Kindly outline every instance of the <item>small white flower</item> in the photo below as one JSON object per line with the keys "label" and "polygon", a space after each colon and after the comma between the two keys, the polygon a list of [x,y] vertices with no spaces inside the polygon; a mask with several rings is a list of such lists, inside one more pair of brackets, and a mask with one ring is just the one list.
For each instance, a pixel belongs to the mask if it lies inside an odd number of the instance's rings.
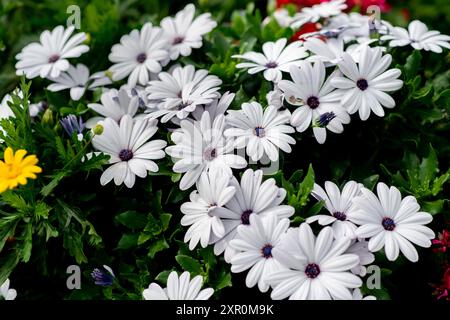
{"label": "small white flower", "polygon": [[264,78],[269,81],[278,82],[282,79],[282,72],[288,72],[291,66],[298,66],[302,60],[307,56],[306,50],[302,46],[302,42],[298,41],[293,42],[286,46],[287,42],[286,37],[273,42],[265,42],[262,47],[263,53],[251,52],[247,52],[242,55],[234,55],[233,58],[238,58],[250,61],[241,63],[236,65],[237,68],[249,68],[248,73],[253,74],[264,71]]}
{"label": "small white flower", "polygon": [[232,102],[235,96],[235,94],[227,91],[219,98],[214,99],[210,104],[197,106],[192,115],[195,120],[200,120],[204,112],[208,111],[212,120],[216,118],[217,116],[225,114]]}
{"label": "small white flower", "polygon": [[314,23],[318,21],[322,18],[327,18],[338,15],[347,8],[347,5],[345,4],[346,0],[333,0],[328,2],[324,2],[314,5],[311,7],[304,7],[300,12],[295,14],[293,18],[292,17],[291,28],[295,29],[300,27],[306,23],[310,22]]}
{"label": "small white flower", "polygon": [[31,43],[24,47],[20,53],[16,55],[16,59],[19,60],[16,64],[16,74],[19,75],[25,74],[27,78],[34,78],[39,75],[42,78],[55,78],[59,76],[61,72],[69,69],[69,63],[67,59],[78,57],[89,50],[89,47],[80,43],[86,40],[86,33],[79,33],[71,37],[76,27],[71,26],[66,29],[62,26],[57,26],[51,31],[45,30],[40,37],[40,43]]}
{"label": "small white flower", "polygon": [[143,291],[143,296],[145,300],[208,300],[213,295],[214,291],[212,288],[209,288],[201,290],[202,287],[203,277],[199,275],[190,280],[190,275],[187,271],[183,273],[178,278],[177,272],[173,271],[169,275],[167,282],[167,288],[161,288],[161,286],[155,283],[151,283],[148,288]]}
{"label": "small white flower", "polygon": [[275,85],[273,90],[268,92],[266,96],[266,98],[268,105],[271,105],[275,107],[279,110],[284,108],[284,104],[283,103],[284,97],[283,93],[280,89],[278,85]]}
{"label": "small white flower", "polygon": [[299,228],[290,229],[283,239],[282,244],[273,250],[273,256],[286,266],[288,270],[276,272],[267,276],[267,282],[274,288],[271,294],[272,299],[277,300],[289,297],[290,300],[352,300],[352,295],[350,289],[359,288],[362,284],[361,279],[349,271],[358,264],[359,260],[357,255],[344,253],[349,247],[351,239],[347,238],[334,239],[331,227],[324,227],[316,237],[307,223],[302,223]]}
{"label": "small white flower", "polygon": [[408,196],[402,199],[400,192],[396,187],[389,187],[383,183],[378,183],[377,188],[378,199],[372,191],[363,187],[361,189],[362,195],[353,199],[354,209],[349,214],[349,219],[360,226],[356,231],[357,236],[363,238],[370,238],[368,245],[369,251],[376,252],[384,248],[388,260],[393,261],[397,259],[400,251],[404,254],[407,259],[413,262],[418,261],[418,255],[417,251],[411,242],[420,246],[427,248],[431,246],[431,241],[435,236],[434,232],[429,228],[423,225],[432,222],[432,217],[429,213],[423,212],[419,212],[420,207],[416,199],[412,196]]}
{"label": "small white flower", "polygon": [[360,289],[358,288],[357,288],[353,290],[352,296],[352,300],[377,300],[376,297],[371,295],[363,297],[363,296]]}
{"label": "small white flower", "polygon": [[348,249],[347,249],[346,253],[350,253],[355,254],[359,257],[359,264],[350,270],[355,274],[364,277],[367,272],[366,266],[374,262],[375,258],[374,254],[368,249],[368,242],[364,239],[353,239],[352,243]]}
{"label": "small white flower", "polygon": [[109,69],[113,74],[111,78],[115,81],[128,77],[128,84],[133,87],[138,83],[142,85],[146,85],[150,78],[149,72],[157,73],[162,70],[161,62],[165,60],[168,56],[167,45],[167,40],[161,28],[152,26],[152,23],[146,23],[140,31],[136,29],[132,30],[130,34],[122,36],[120,43],[113,46],[108,59],[115,64]]}
{"label": "small white flower", "polygon": [[277,247],[289,226],[289,219],[283,219],[279,221],[276,215],[272,215],[262,218],[258,215],[250,215],[250,226],[241,226],[237,227],[238,238],[231,241],[229,245],[238,252],[231,258],[231,271],[237,273],[250,269],[246,278],[246,283],[247,287],[252,288],[257,284],[260,292],[268,292],[269,286],[266,282],[267,275],[286,269],[283,265],[272,256],[272,250]]}
{"label": "small white flower", "polygon": [[360,194],[360,188],[356,182],[350,181],[346,183],[341,193],[337,185],[330,181],[325,181],[325,187],[326,191],[315,182],[312,193],[313,197],[320,201],[324,201],[325,208],[329,211],[330,215],[316,215],[306,219],[307,224],[317,221],[320,225],[325,226],[331,224],[334,234],[336,238],[345,237],[355,238],[355,230],[358,227],[347,219],[347,215],[352,204],[352,199]]}
{"label": "small white flower", "polygon": [[343,55],[342,61],[338,63],[340,69],[346,77],[336,77],[331,80],[331,85],[339,89],[338,91],[341,96],[342,105],[346,107],[347,111],[352,114],[359,110],[359,115],[362,121],[367,120],[372,110],[377,116],[381,117],[385,115],[383,107],[392,108],[395,106],[395,100],[385,92],[391,92],[400,89],[403,85],[403,81],[398,79],[401,73],[399,69],[388,69],[392,61],[391,55],[387,54],[383,56],[380,47],[372,48],[365,46],[360,53],[358,65],[347,52]]}
{"label": "small white flower", "polygon": [[450,36],[441,34],[439,31],[429,31],[427,26],[422,22],[418,20],[414,20],[409,25],[407,30],[400,27],[391,27],[388,34],[381,37],[381,40],[389,41],[389,47],[400,47],[409,45],[413,47],[414,49],[419,50],[431,51],[437,53],[441,53],[444,48],[450,49]]}
{"label": "small white flower", "polygon": [[170,55],[170,59],[174,60],[180,56],[188,56],[192,53],[192,48],[200,48],[202,45],[202,36],[208,33],[216,27],[217,23],[211,19],[211,13],[205,13],[200,15],[194,19],[195,13],[195,6],[192,4],[188,4],[183,10],[178,12],[174,18],[170,17],[166,17],[162,19],[160,24],[164,32],[164,37],[168,39],[170,47],[169,51]]}
{"label": "small white flower", "polygon": [[3,297],[4,300],[15,300],[15,299],[17,296],[17,291],[14,289],[10,288],[10,280],[8,279],[1,285],[0,290],[0,297]]}
{"label": "small white flower", "polygon": [[179,173],[185,173],[181,179],[180,186],[180,190],[186,190],[193,186],[199,178],[202,172],[206,172],[212,167],[217,167],[222,168],[227,172],[231,172],[231,168],[241,169],[246,167],[247,163],[244,158],[232,153],[233,149],[233,140],[225,138],[223,133],[225,128],[225,115],[220,115],[212,121],[208,112],[204,112],[200,121],[183,120],[180,124],[181,128],[173,133],[172,132],[171,138],[175,145],[166,148],[167,154],[174,158],[174,162],[173,171]]}
{"label": "small white flower", "polygon": [[335,89],[331,86],[330,81],[338,75],[337,71],[333,72],[325,81],[326,73],[324,63],[318,61],[314,65],[307,61],[303,61],[300,68],[294,67],[290,68],[290,74],[294,82],[286,80],[280,81],[279,86],[283,92],[288,103],[298,108],[292,114],[291,121],[291,125],[296,128],[298,132],[303,132],[312,124],[314,135],[319,143],[324,143],[326,139],[326,129],[335,133],[339,133],[343,132],[343,124],[348,124],[350,121],[350,117],[344,108],[340,104],[341,97]]}
{"label": "small white flower", "polygon": [[258,161],[266,154],[271,161],[278,161],[278,148],[287,153],[292,151],[290,144],[295,144],[296,140],[287,134],[292,133],[296,130],[288,125],[290,117],[288,113],[279,112],[275,106],[268,106],[265,111],[258,102],[242,103],[242,110],[232,110],[228,111],[227,121],[230,127],[225,132],[225,136],[235,137],[235,147],[239,149],[246,148],[246,153],[254,161]]}
{"label": "small white flower", "polygon": [[130,97],[125,89],[122,89],[118,91],[115,89],[111,89],[101,95],[101,104],[95,103],[88,104],[88,108],[92,109],[92,110],[101,115],[90,119],[86,123],[86,127],[90,129],[100,122],[106,118],[110,118],[119,123],[121,119],[124,115],[129,115],[134,118],[138,110],[139,104],[139,100],[137,96],[133,97]]}
{"label": "small white flower", "polygon": [[190,194],[190,201],[182,204],[180,210],[184,215],[181,221],[181,225],[186,226],[190,226],[184,237],[184,241],[189,243],[190,250],[193,250],[199,242],[204,249],[210,243],[211,233],[218,237],[224,237],[225,231],[222,221],[216,216],[214,216],[214,210],[218,207],[223,207],[235,194],[235,187],[229,185],[231,176],[219,169],[212,168],[207,172],[203,172],[200,178],[197,182],[197,189]]}
{"label": "small white flower", "polygon": [[160,80],[150,81],[146,89],[148,96],[150,110],[149,111],[149,117],[155,118],[162,117],[161,122],[164,123],[176,116],[180,119],[184,119],[199,106],[209,104],[220,97],[219,86],[223,83],[216,75],[209,75],[207,70],[197,70],[191,65],[184,67],[177,66],[171,73],[165,72],[161,72],[158,76]]}
{"label": "small white flower", "polygon": [[293,207],[286,205],[280,205],[286,196],[286,191],[282,188],[277,187],[274,179],[270,178],[262,182],[263,171],[259,170],[255,171],[248,169],[243,173],[240,184],[236,178],[232,178],[230,185],[236,187],[236,192],[233,198],[224,207],[216,208],[213,214],[220,217],[225,228],[225,237],[212,239],[215,244],[214,249],[215,254],[218,255],[225,251],[225,259],[228,263],[232,257],[236,252],[228,243],[237,237],[237,227],[240,225],[248,226],[250,223],[250,215],[258,215],[265,217],[275,215],[280,219],[287,218],[293,215],[295,211]]}
{"label": "small white flower", "polygon": [[113,180],[117,186],[123,183],[130,189],[134,186],[136,177],[145,178],[149,171],[154,172],[158,172],[158,165],[152,160],[164,158],[165,154],[162,149],[167,145],[166,141],[160,140],[148,140],[157,132],[157,120],[138,120],[134,122],[129,115],[124,115],[120,121],[120,125],[113,119],[107,117],[103,124],[104,132],[99,136],[95,136],[92,141],[94,148],[110,156],[109,163],[111,166],[103,172],[100,181],[103,186]]}
{"label": "small white flower", "polygon": [[[71,65],[67,71],[61,73],[59,77],[50,79],[55,83],[48,86],[47,89],[53,92],[70,89],[70,96],[74,101],[78,101],[84,94],[87,88],[91,90],[99,86],[107,85],[113,83],[107,78],[109,82],[105,80],[103,81],[91,81],[95,79],[89,76],[89,69],[85,65],[81,64],[77,64],[77,66],[75,67]],[[90,81],[92,82],[88,85]]]}

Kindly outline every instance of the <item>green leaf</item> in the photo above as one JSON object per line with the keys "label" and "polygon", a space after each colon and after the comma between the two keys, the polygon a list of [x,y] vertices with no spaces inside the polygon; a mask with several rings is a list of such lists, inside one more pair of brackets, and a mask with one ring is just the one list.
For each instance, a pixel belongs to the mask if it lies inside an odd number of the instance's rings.
{"label": "green leaf", "polygon": [[22,261],[26,263],[30,260],[32,247],[33,245],[32,241],[33,231],[33,225],[30,223],[28,223],[25,228],[23,239],[24,242],[22,252]]}
{"label": "green leaf", "polygon": [[379,175],[377,174],[370,176],[364,179],[362,182],[366,188],[370,189],[368,190],[373,190],[374,186],[375,186],[379,179]]}
{"label": "green leaf", "polygon": [[406,61],[405,66],[404,66],[406,79],[410,79],[414,77],[418,73],[421,63],[422,56],[420,52],[417,50],[413,50],[412,54],[406,59]]}
{"label": "green leaf", "polygon": [[421,182],[422,180],[422,185],[424,185],[428,186],[430,181],[433,179],[438,171],[438,161],[436,153],[432,146],[430,144],[429,149],[429,153],[427,157],[422,159],[422,161],[419,168],[419,178]]}
{"label": "green leaf", "polygon": [[231,287],[232,285],[232,278],[230,273],[223,270],[222,270],[219,275],[218,279],[215,285],[216,290],[220,290],[227,287]]}
{"label": "green leaf", "polygon": [[153,259],[156,253],[157,253],[164,250],[169,248],[169,246],[165,239],[163,238],[152,243],[149,248],[148,256]]}
{"label": "green leaf", "polygon": [[299,191],[298,194],[300,198],[300,204],[301,206],[305,206],[308,201],[309,197],[310,194],[314,186],[315,178],[314,171],[312,166],[310,163],[308,170],[308,171],[305,177],[301,183],[299,187]]}
{"label": "green leaf", "polygon": [[434,200],[436,201],[424,202],[422,204],[422,210],[431,214],[434,215],[442,212],[445,201],[443,200]]}
{"label": "green leaf", "polygon": [[117,245],[116,249],[120,249],[125,250],[133,248],[137,246],[138,239],[139,235],[137,234],[129,234],[125,233],[127,234],[123,234]]}
{"label": "green leaf", "polygon": [[176,260],[183,269],[184,270],[194,274],[201,274],[202,272],[202,268],[200,262],[191,257],[184,255],[177,255],[175,258]]}
{"label": "green leaf", "polygon": [[167,280],[170,274],[173,270],[167,270],[160,272],[155,278],[155,280],[159,282],[165,286],[166,286],[167,282]]}
{"label": "green leaf", "polygon": [[140,229],[145,227],[147,223],[147,216],[138,212],[134,211],[127,211],[120,214],[115,217],[115,220],[121,224],[131,229]]}

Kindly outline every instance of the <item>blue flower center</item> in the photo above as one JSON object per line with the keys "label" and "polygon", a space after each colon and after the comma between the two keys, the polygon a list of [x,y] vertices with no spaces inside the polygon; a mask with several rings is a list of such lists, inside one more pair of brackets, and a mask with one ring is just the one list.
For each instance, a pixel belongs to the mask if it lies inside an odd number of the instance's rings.
{"label": "blue flower center", "polygon": [[318,265],[314,263],[310,263],[312,264],[308,264],[305,269],[305,273],[308,278],[313,279],[317,277],[320,273],[320,269]]}
{"label": "blue flower center", "polygon": [[132,159],[133,157],[133,152],[129,149],[122,149],[119,154],[119,158],[123,161],[128,161]]}
{"label": "blue flower center", "polygon": [[275,62],[271,61],[272,62],[268,62],[265,66],[268,68],[275,68],[279,65]]}
{"label": "blue flower center", "polygon": [[269,259],[267,258],[272,258],[272,252],[273,246],[269,244],[267,244],[261,249],[261,253],[264,258]]}
{"label": "blue flower center", "polygon": [[144,53],[142,53],[138,55],[136,59],[138,63],[142,63],[141,64],[145,62],[147,58],[147,55]]}
{"label": "blue flower center", "polygon": [[60,56],[57,54],[53,54],[55,55],[50,56],[48,60],[49,63],[54,63],[60,59]]}
{"label": "blue flower center", "polygon": [[333,215],[337,220],[344,221],[346,220],[346,214],[342,212],[334,212]]}
{"label": "blue flower center", "polygon": [[210,161],[214,160],[217,156],[217,150],[214,148],[206,148],[203,155],[205,160]]}
{"label": "blue flower center", "polygon": [[385,217],[384,219],[383,217],[382,224],[383,228],[388,231],[393,231],[395,229],[396,225],[393,219],[389,218],[390,217]]}
{"label": "blue flower center", "polygon": [[315,108],[319,107],[320,103],[318,98],[314,96],[312,96],[307,99],[307,105],[312,109],[317,109]]}
{"label": "blue flower center", "polygon": [[247,225],[251,224],[250,223],[249,219],[251,214],[253,213],[253,211],[249,209],[249,210],[244,211],[241,216],[241,218],[242,224]]}
{"label": "blue flower center", "polygon": [[182,43],[184,41],[184,37],[178,36],[179,37],[175,37],[173,41],[173,43],[174,45]]}
{"label": "blue flower center", "polygon": [[368,88],[368,84],[367,80],[363,79],[359,79],[356,84],[359,89],[363,91],[367,89]]}
{"label": "blue flower center", "polygon": [[261,127],[256,127],[254,130],[254,132],[256,136],[261,138],[265,136],[265,129]]}

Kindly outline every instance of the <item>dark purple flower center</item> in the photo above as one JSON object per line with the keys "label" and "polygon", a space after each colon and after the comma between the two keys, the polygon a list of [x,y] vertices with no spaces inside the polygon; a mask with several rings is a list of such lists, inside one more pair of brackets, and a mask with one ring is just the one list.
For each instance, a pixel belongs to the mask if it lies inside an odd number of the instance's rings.
{"label": "dark purple flower center", "polygon": [[264,128],[260,127],[256,127],[254,130],[256,136],[261,138],[265,136],[265,132]]}
{"label": "dark purple flower center", "polygon": [[315,108],[319,107],[319,105],[320,103],[318,98],[314,96],[312,96],[307,99],[307,105],[312,109],[317,109]]}
{"label": "dark purple flower center", "polygon": [[321,115],[320,116],[317,122],[317,125],[320,127],[326,127],[336,116],[334,112],[327,112]]}
{"label": "dark purple flower center", "polygon": [[267,244],[261,249],[261,253],[264,258],[269,259],[267,258],[272,258],[272,252],[273,246],[269,244]]}
{"label": "dark purple flower center", "polygon": [[53,54],[55,55],[50,56],[48,60],[49,63],[54,63],[60,59],[60,56],[57,54]]}
{"label": "dark purple flower center", "polygon": [[368,88],[368,84],[367,80],[363,79],[359,79],[356,84],[359,89],[363,91],[367,89]]}
{"label": "dark purple flower center", "polygon": [[251,224],[250,223],[250,219],[249,221],[250,215],[254,212],[250,209],[245,211],[244,211],[241,216],[241,218],[242,224],[247,225]]}
{"label": "dark purple flower center", "polygon": [[313,279],[317,277],[320,273],[320,269],[318,265],[314,263],[310,263],[312,264],[308,264],[305,269],[305,273],[308,278]]}
{"label": "dark purple flower center", "polygon": [[279,65],[275,62],[271,61],[272,62],[268,62],[265,66],[268,68],[275,68]]}
{"label": "dark purple flower center", "polygon": [[139,54],[136,58],[137,62],[142,64],[143,63],[144,63],[147,58],[147,55],[144,53]]}
{"label": "dark purple flower center", "polygon": [[384,217],[382,221],[382,225],[385,230],[389,231],[393,231],[395,229],[396,225],[393,219],[392,219],[388,217]]}
{"label": "dark purple flower center", "polygon": [[214,148],[206,148],[204,152],[204,159],[208,161],[212,161],[213,160],[217,157],[217,150]]}
{"label": "dark purple flower center", "polygon": [[346,214],[342,212],[334,212],[333,215],[337,220],[344,221],[346,220]]}
{"label": "dark purple flower center", "polygon": [[173,43],[174,45],[182,43],[184,41],[184,37],[178,36],[179,37],[175,37],[173,40]]}
{"label": "dark purple flower center", "polygon": [[119,154],[119,158],[123,161],[128,161],[132,159],[133,157],[133,152],[131,150],[127,149],[122,149]]}

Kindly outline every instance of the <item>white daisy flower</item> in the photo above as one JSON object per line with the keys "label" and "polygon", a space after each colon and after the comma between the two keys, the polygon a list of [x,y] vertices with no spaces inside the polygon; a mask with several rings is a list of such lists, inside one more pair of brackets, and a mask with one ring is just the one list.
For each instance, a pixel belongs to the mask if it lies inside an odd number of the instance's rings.
{"label": "white daisy flower", "polygon": [[271,299],[278,300],[289,297],[290,300],[352,300],[352,295],[350,289],[359,288],[362,284],[361,279],[349,271],[359,263],[358,255],[344,253],[349,247],[351,239],[347,238],[333,239],[333,230],[329,227],[322,228],[316,239],[308,223],[302,223],[299,228],[291,229],[283,239],[283,243],[272,251],[274,257],[290,269],[284,271],[280,271],[268,276],[267,281],[273,288]]}
{"label": "white daisy flower", "polygon": [[204,249],[210,243],[211,233],[218,237],[224,237],[225,231],[222,221],[218,217],[213,214],[214,210],[218,207],[223,207],[235,194],[235,187],[229,185],[231,176],[219,169],[212,168],[207,172],[203,172],[197,182],[197,189],[190,194],[190,202],[186,202],[182,204],[180,210],[184,215],[181,221],[181,225],[186,226],[190,226],[184,237],[184,241],[189,243],[190,250],[193,250],[199,242]]}
{"label": "white daisy flower", "polygon": [[444,48],[450,49],[450,36],[442,34],[438,31],[429,31],[427,26],[422,22],[418,20],[414,20],[409,25],[407,30],[400,27],[391,27],[388,34],[381,37],[381,40],[389,41],[389,47],[400,47],[409,45],[413,47],[414,49],[419,50],[431,51],[437,53],[441,53]]}
{"label": "white daisy flower", "polygon": [[330,215],[316,215],[306,219],[307,224],[317,221],[320,225],[325,226],[331,224],[334,234],[336,238],[345,237],[355,238],[355,231],[357,226],[347,219],[347,215],[352,204],[353,197],[360,195],[360,188],[356,182],[350,181],[346,183],[341,193],[337,185],[330,181],[325,181],[325,187],[326,191],[315,182],[311,195],[319,201],[324,201],[325,208],[329,211]]}
{"label": "white daisy flower", "polygon": [[352,243],[348,249],[347,249],[346,253],[350,253],[355,254],[359,257],[359,264],[350,270],[355,274],[364,277],[367,272],[366,266],[369,265],[375,261],[375,257],[373,253],[368,249],[368,242],[364,239],[357,239],[359,240],[353,239]]}
{"label": "white daisy flower", "polygon": [[134,118],[138,110],[139,104],[139,100],[137,96],[133,97],[130,97],[125,89],[118,90],[112,89],[106,92],[102,93],[101,98],[101,104],[95,103],[88,104],[88,108],[89,108],[101,115],[90,119],[86,123],[86,127],[90,129],[94,127],[98,123],[102,121],[106,118],[110,118],[119,123],[124,115],[129,115]]}
{"label": "white daisy flower", "polygon": [[47,89],[53,92],[62,91],[60,90],[70,89],[70,95],[73,101],[78,101],[85,93],[86,89],[91,90],[99,86],[107,85],[112,83],[112,81],[107,78],[104,81],[96,81],[91,77],[89,75],[89,69],[84,65],[78,63],[76,67],[70,65],[68,70],[66,72],[62,72],[59,77],[50,79],[55,83],[49,85]]}
{"label": "white daisy flower", "polygon": [[10,281],[8,278],[0,287],[0,297],[3,297],[4,300],[15,300],[15,299],[17,296],[17,291],[14,289],[10,288]]}
{"label": "white daisy flower", "polygon": [[124,183],[129,189],[134,186],[136,177],[145,178],[149,171],[154,172],[158,172],[158,165],[152,160],[164,158],[165,154],[162,149],[167,145],[166,141],[160,140],[148,140],[157,132],[157,120],[140,120],[133,122],[133,119],[128,115],[124,115],[120,121],[120,126],[113,118],[106,118],[103,124],[104,128],[103,134],[95,136],[92,141],[94,148],[110,156],[109,163],[111,166],[103,172],[100,181],[103,186],[114,179],[114,183],[118,186]]}
{"label": "white daisy flower", "polygon": [[241,226],[237,227],[238,238],[231,241],[230,246],[238,252],[231,258],[231,272],[238,273],[250,269],[246,278],[246,283],[247,287],[252,288],[257,284],[260,292],[268,292],[269,286],[266,282],[267,275],[286,269],[283,265],[272,256],[272,250],[277,247],[289,226],[289,219],[283,219],[279,221],[276,215],[272,215],[262,218],[258,215],[250,215],[250,226]]}
{"label": "white daisy flower", "polygon": [[212,120],[216,118],[217,116],[225,114],[232,102],[235,96],[235,94],[227,91],[219,98],[214,99],[210,104],[197,106],[197,107],[192,113],[193,118],[196,120],[200,120],[204,112],[208,111]]}
{"label": "white daisy flower", "polygon": [[139,108],[146,108],[147,104],[149,103],[145,89],[145,87],[139,86],[130,86],[127,84],[120,86],[120,89],[125,89],[128,94],[130,98],[137,97],[138,99],[138,104]]}
{"label": "white daisy flower", "polygon": [[352,114],[359,110],[359,115],[362,121],[367,120],[372,110],[378,117],[383,117],[385,114],[383,107],[392,108],[395,106],[395,101],[391,96],[386,93],[398,90],[403,86],[403,81],[398,79],[401,73],[399,69],[388,69],[392,61],[391,55],[387,54],[383,56],[380,47],[372,48],[365,46],[360,53],[358,65],[349,54],[343,54],[342,61],[337,64],[345,77],[336,77],[331,80],[331,85],[339,89],[338,92],[341,96],[342,105],[346,107],[347,111]]}
{"label": "white daisy flower", "polygon": [[371,295],[363,297],[361,290],[358,288],[357,288],[353,290],[352,295],[352,300],[377,300],[376,297]]}
{"label": "white daisy flower", "polygon": [[213,295],[214,291],[212,288],[209,288],[201,290],[202,287],[203,277],[199,275],[195,277],[191,280],[189,272],[183,272],[179,278],[177,272],[173,271],[169,275],[167,282],[167,287],[163,289],[161,286],[155,283],[151,283],[148,288],[143,291],[143,296],[145,300],[208,300]]}
{"label": "white daisy flower", "polygon": [[86,33],[81,33],[71,36],[75,29],[72,25],[66,29],[62,26],[57,26],[51,31],[47,30],[42,33],[40,37],[40,43],[34,42],[24,47],[20,53],[16,55],[17,62],[15,66],[17,75],[25,74],[27,78],[31,79],[39,76],[42,78],[55,78],[59,76],[61,72],[69,69],[69,63],[67,59],[78,57],[89,50],[89,46],[80,44],[86,40]]}
{"label": "white daisy flower", "polygon": [[223,133],[225,128],[225,117],[221,114],[212,121],[207,111],[202,114],[201,121],[182,120],[180,124],[181,128],[173,133],[172,132],[171,138],[175,145],[166,148],[167,154],[174,158],[174,162],[173,171],[179,173],[185,173],[181,179],[180,186],[180,190],[186,190],[193,186],[199,178],[202,172],[206,172],[212,167],[218,167],[223,169],[231,174],[231,168],[241,169],[247,166],[245,159],[232,153],[234,149],[232,139],[226,139]]}
{"label": "white daisy flower", "polygon": [[350,121],[350,117],[344,108],[340,104],[341,95],[331,86],[330,81],[338,75],[337,71],[333,72],[325,81],[326,73],[324,63],[318,61],[314,65],[304,60],[300,68],[294,67],[290,68],[290,74],[294,82],[286,80],[280,81],[279,86],[283,92],[288,103],[298,108],[292,114],[291,121],[291,125],[296,128],[298,132],[303,132],[311,125],[313,125],[314,136],[319,143],[324,143],[326,139],[326,129],[336,133],[343,133],[343,124],[348,124]]}
{"label": "white daisy flower", "polygon": [[295,14],[292,19],[291,24],[291,28],[296,29],[309,22],[314,23],[318,21],[322,18],[327,18],[338,15],[347,8],[347,5],[345,4],[346,0],[333,0],[328,2],[324,2],[314,5],[311,7],[304,7],[300,12]]}
{"label": "white daisy flower", "polygon": [[170,17],[166,17],[162,19],[160,24],[164,32],[164,37],[168,40],[170,47],[169,51],[170,55],[170,59],[175,60],[180,56],[189,56],[192,51],[192,47],[196,49],[202,47],[202,36],[208,33],[216,27],[217,23],[211,19],[211,13],[205,13],[200,15],[194,19],[195,13],[195,6],[192,4],[188,4],[183,10],[178,12],[174,18]]}
{"label": "white daisy flower", "polygon": [[265,42],[262,47],[263,53],[251,52],[247,52],[242,55],[234,55],[231,57],[250,61],[241,63],[236,65],[237,68],[249,68],[248,73],[253,74],[264,71],[264,78],[269,81],[278,82],[282,79],[282,72],[288,72],[291,66],[298,66],[302,60],[307,56],[306,50],[302,46],[302,42],[298,41],[293,42],[286,46],[287,42],[286,37],[273,42]]}
{"label": "white daisy flower", "polygon": [[108,69],[112,72],[112,79],[115,81],[128,77],[128,84],[133,87],[138,83],[142,85],[146,85],[150,78],[149,72],[158,73],[162,70],[161,62],[165,60],[168,56],[167,45],[167,39],[160,27],[153,27],[151,23],[146,23],[140,31],[136,29],[132,30],[130,34],[122,36],[120,43],[113,46],[108,59],[115,64]]}
{"label": "white daisy flower", "polygon": [[160,80],[150,81],[146,89],[149,101],[157,101],[154,104],[150,103],[149,117],[155,118],[162,117],[161,122],[164,123],[176,116],[180,119],[184,119],[200,105],[206,105],[211,103],[216,99],[220,97],[219,86],[223,83],[216,75],[209,75],[207,70],[197,70],[191,65],[184,67],[177,66],[171,73],[165,72],[161,72],[158,76]]}
{"label": "white daisy flower", "polygon": [[295,144],[296,140],[287,134],[292,133],[296,130],[287,124],[291,116],[287,113],[279,112],[275,106],[268,106],[264,111],[261,105],[255,101],[249,103],[242,103],[242,110],[228,110],[227,121],[230,127],[225,130],[225,136],[230,137],[235,137],[235,141],[234,146],[239,149],[246,148],[246,153],[254,161],[258,161],[266,154],[271,161],[277,161],[279,156],[278,149],[280,149],[287,153],[292,151],[290,144]]}
{"label": "white daisy flower", "polygon": [[225,237],[212,239],[215,244],[214,251],[217,256],[225,251],[225,259],[228,263],[232,257],[236,252],[228,243],[237,237],[237,227],[240,225],[248,226],[250,222],[249,216],[254,215],[259,215],[263,217],[275,215],[280,219],[287,218],[294,214],[294,208],[288,205],[280,205],[286,196],[286,191],[282,188],[277,187],[274,179],[272,178],[262,181],[263,171],[259,170],[255,171],[248,169],[242,175],[240,184],[235,177],[231,180],[230,185],[236,187],[236,192],[233,198],[224,207],[216,208],[213,215],[220,217],[225,228]]}
{"label": "white daisy flower", "polygon": [[373,252],[380,251],[383,247],[388,260],[392,261],[396,260],[401,251],[407,259],[413,262],[418,261],[418,255],[417,251],[411,242],[419,246],[427,248],[431,246],[431,241],[435,236],[434,232],[429,228],[423,225],[432,222],[432,217],[429,213],[423,212],[419,212],[420,207],[416,199],[412,196],[408,196],[402,199],[400,191],[394,187],[389,187],[383,183],[378,183],[377,188],[378,199],[372,191],[365,188],[361,188],[362,195],[353,199],[354,209],[349,214],[349,219],[360,226],[356,231],[357,236],[363,238],[370,238],[368,245],[369,250]]}

